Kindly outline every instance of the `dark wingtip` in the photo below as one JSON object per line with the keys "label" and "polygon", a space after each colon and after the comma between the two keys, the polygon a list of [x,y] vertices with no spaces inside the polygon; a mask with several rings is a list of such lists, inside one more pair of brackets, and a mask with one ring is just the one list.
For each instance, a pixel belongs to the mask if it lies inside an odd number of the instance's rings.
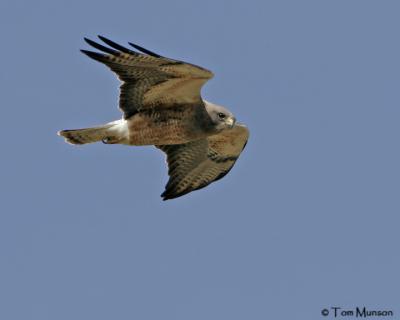
{"label": "dark wingtip", "polygon": [[151,51],[140,46],[130,42],[128,42],[129,44],[130,45],[136,49],[144,53],[157,58],[161,58],[162,56]]}
{"label": "dark wingtip", "polygon": [[105,58],[104,54],[103,54],[96,52],[85,50],[81,49],[83,50],[79,50],[83,53],[89,57],[95,60],[100,61],[104,61],[105,59]]}
{"label": "dark wingtip", "polygon": [[172,189],[166,189],[161,195],[161,196],[163,199],[163,201],[174,199],[181,197],[191,192],[196,190],[197,189],[192,190],[188,189],[186,189],[180,192],[176,192]]}
{"label": "dark wingtip", "polygon": [[104,46],[88,38],[84,37],[85,42],[89,44],[91,46],[99,50],[107,53],[113,55],[118,55],[118,51],[112,49]]}
{"label": "dark wingtip", "polygon": [[101,35],[97,35],[97,37],[101,40],[105,42],[108,40],[107,38]]}
{"label": "dark wingtip", "polygon": [[163,199],[162,200],[164,201],[169,200],[168,196],[166,194],[166,190],[160,195]]}
{"label": "dark wingtip", "polygon": [[170,190],[165,190],[161,195],[161,196],[163,199],[161,200],[165,201],[173,199],[177,197],[177,196],[172,194]]}
{"label": "dark wingtip", "polygon": [[[115,49],[112,49],[104,46],[88,38],[84,37],[84,41],[90,45],[91,46],[101,51],[108,53],[108,54],[117,55],[121,52],[127,53],[135,55],[138,55],[138,53],[122,46],[105,37],[101,35],[98,35],[98,38],[106,44]],[[128,42],[131,46],[141,52],[154,57],[158,58],[162,58],[162,56],[156,53],[130,42]]]}
{"label": "dark wingtip", "polygon": [[96,47],[94,46],[98,45],[97,43],[92,40],[88,38],[84,37],[84,41],[91,46]]}
{"label": "dark wingtip", "polygon": [[108,39],[109,38],[103,37],[105,36],[98,35],[98,38],[105,43],[111,47],[122,52],[135,55],[138,55],[138,53],[133,51],[118,44],[113,41]]}

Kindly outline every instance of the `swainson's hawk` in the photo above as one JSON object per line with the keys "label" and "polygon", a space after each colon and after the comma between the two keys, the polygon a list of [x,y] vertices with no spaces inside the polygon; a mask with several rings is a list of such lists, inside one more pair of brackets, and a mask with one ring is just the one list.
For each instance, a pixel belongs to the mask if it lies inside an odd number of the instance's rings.
{"label": "swainson's hawk", "polygon": [[162,195],[164,200],[175,198],[204,187],[226,175],[233,166],[248,140],[249,132],[246,126],[237,123],[232,113],[225,108],[203,100],[200,94],[201,86],[212,77],[213,73],[196,65],[164,57],[134,44],[128,43],[138,51],[131,50],[103,37],[98,36],[108,47],[85,38],[88,44],[104,53],[80,50],[88,56],[103,63],[116,73],[121,81],[119,105],[124,118],[103,125],[85,129],[65,130],[57,132],[72,144],[83,144],[101,141],[106,144],[147,145],[154,145],[167,154],[169,180]]}

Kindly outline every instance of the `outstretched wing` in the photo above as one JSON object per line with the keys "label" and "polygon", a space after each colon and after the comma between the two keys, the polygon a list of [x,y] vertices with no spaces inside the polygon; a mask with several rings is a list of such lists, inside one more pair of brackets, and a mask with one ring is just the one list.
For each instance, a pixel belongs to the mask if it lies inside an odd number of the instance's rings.
{"label": "outstretched wing", "polygon": [[209,79],[213,77],[213,73],[205,69],[195,65],[163,57],[157,54],[132,43],[128,43],[141,53],[129,49],[101,36],[97,37],[110,47],[104,46],[89,39],[85,38],[86,42],[93,47],[103,52],[103,53],[81,50],[85,54],[94,59],[105,64],[118,75],[119,79],[122,81],[119,106],[124,114],[124,118],[127,119],[142,109],[157,106],[169,107],[169,105],[185,103],[198,103],[202,105],[200,90],[203,84]]}
{"label": "outstretched wing", "polygon": [[246,126],[238,124],[233,128],[225,130],[218,134],[210,136],[206,139],[199,140],[179,145],[165,145],[157,147],[166,153],[167,157],[169,180],[162,195],[163,200],[173,199],[202,188],[224,177],[232,168],[246,144],[249,136],[249,132]]}

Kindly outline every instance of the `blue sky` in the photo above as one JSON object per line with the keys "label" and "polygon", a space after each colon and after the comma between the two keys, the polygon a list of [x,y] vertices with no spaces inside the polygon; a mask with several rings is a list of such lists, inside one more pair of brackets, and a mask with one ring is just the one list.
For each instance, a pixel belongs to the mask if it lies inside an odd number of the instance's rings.
{"label": "blue sky", "polygon": [[[370,309],[389,309],[399,315],[400,277],[399,235],[400,211],[399,91],[400,79],[399,3],[395,1],[147,1],[4,1],[0,3],[1,66],[2,136],[0,178],[0,319],[144,319],[322,319],[321,309],[337,306],[347,310],[363,305]],[[84,127],[118,119],[118,81],[110,71],[80,53],[79,49],[88,48],[82,37],[94,38],[98,33],[123,44],[131,41],[167,56],[191,62],[213,70],[216,75],[201,92],[206,99],[228,107],[252,131],[248,146],[229,175],[209,187],[175,200],[164,202],[159,197],[167,180],[164,155],[153,147],[108,146],[101,144],[76,147],[65,144],[55,133],[60,129]]]}

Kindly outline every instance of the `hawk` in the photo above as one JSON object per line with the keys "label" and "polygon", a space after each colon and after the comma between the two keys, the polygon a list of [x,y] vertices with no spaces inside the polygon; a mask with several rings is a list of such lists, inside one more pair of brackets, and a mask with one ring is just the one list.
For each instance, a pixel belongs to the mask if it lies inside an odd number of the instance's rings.
{"label": "hawk", "polygon": [[63,136],[68,143],[79,145],[101,141],[106,144],[122,144],[134,146],[153,145],[164,152],[167,160],[169,179],[162,196],[163,200],[173,199],[202,188],[224,177],[232,168],[247,143],[249,132],[245,125],[237,123],[232,113],[225,108],[202,99],[200,91],[205,82],[214,77],[212,72],[196,65],[164,57],[135,44],[129,43],[135,50],[128,49],[102,36],[98,36],[105,46],[86,38],[87,44],[102,52],[80,50],[91,58],[104,64],[114,72],[122,82],[120,88],[119,107],[123,114],[122,119],[91,128],[58,131],[58,135]]}

